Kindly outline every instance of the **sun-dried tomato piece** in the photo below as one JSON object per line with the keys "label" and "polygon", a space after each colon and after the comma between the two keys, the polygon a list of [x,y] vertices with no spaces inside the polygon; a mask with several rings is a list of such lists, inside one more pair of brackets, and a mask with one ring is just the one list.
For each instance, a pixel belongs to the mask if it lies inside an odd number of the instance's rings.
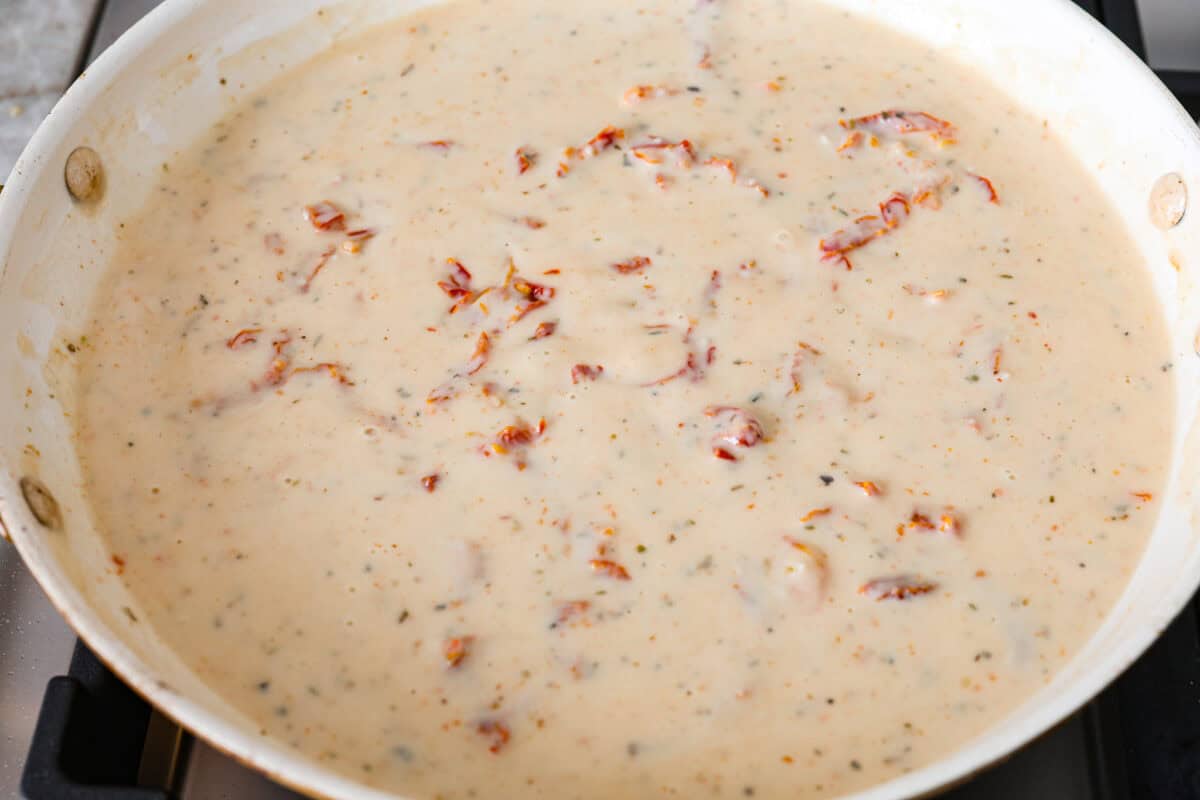
{"label": "sun-dried tomato piece", "polygon": [[[649,137],[646,141],[630,146],[630,154],[641,161],[651,164],[660,164],[666,160],[665,152],[674,152],[678,168],[689,169],[697,162],[696,150],[688,139],[681,139],[677,143],[660,137]],[[730,177],[731,184],[738,184],[738,168],[731,158],[724,158],[717,156],[710,156],[702,162],[704,167],[713,167],[724,170]],[[740,185],[750,188],[765,198],[770,196],[770,191],[756,180],[750,178],[740,181]],[[655,182],[664,177],[659,175]],[[665,179],[660,185],[665,184]]]}
{"label": "sun-dried tomato piece", "polygon": [[533,167],[537,157],[537,154],[527,148],[522,147],[515,150],[515,157],[517,164],[518,174],[523,174]]}
{"label": "sun-dried tomato piece", "polygon": [[451,380],[445,382],[432,390],[426,398],[426,402],[430,404],[435,404],[444,402],[450,400],[458,394],[458,390],[455,381]]}
{"label": "sun-dried tomato piece", "polygon": [[514,324],[519,321],[532,312],[547,305],[547,301],[536,300],[528,303],[521,304],[516,307],[513,314],[509,319],[509,325]]}
{"label": "sun-dried tomato piece", "polygon": [[720,418],[730,426],[727,432],[722,433],[722,440],[732,445],[746,447],[753,446],[764,438],[763,427],[747,410],[734,406],[709,406],[703,411],[708,417]]}
{"label": "sun-dried tomato piece", "polygon": [[792,598],[807,606],[812,610],[816,610],[824,600],[829,579],[828,555],[817,546],[784,535],[783,540],[790,546],[791,552],[781,560],[784,582]]}
{"label": "sun-dried tomato piece", "polygon": [[929,304],[938,304],[950,298],[953,294],[952,290],[947,289],[927,290],[906,283],[902,285],[902,289],[908,295],[924,298]]}
{"label": "sun-dried tomato piece", "polygon": [[960,518],[955,514],[945,510],[939,517],[937,528],[938,532],[952,536],[957,537],[961,536],[962,524]]}
{"label": "sun-dried tomato piece", "polygon": [[840,229],[829,236],[820,240],[818,246],[822,254],[822,260],[842,263],[847,269],[851,268],[847,254],[894,230],[908,217],[911,211],[911,203],[905,194],[896,192],[879,205],[880,215],[867,215],[857,218],[852,225],[844,229]]}
{"label": "sun-dried tomato piece", "polygon": [[546,321],[538,324],[533,335],[530,338],[531,341],[548,337],[554,334],[557,327],[557,322],[553,321]]}
{"label": "sun-dried tomato piece", "polygon": [[743,181],[743,185],[748,188],[755,190],[761,197],[766,198],[770,196],[770,191],[757,180],[753,178],[750,178]]}
{"label": "sun-dried tomato piece", "polygon": [[799,393],[803,387],[803,367],[807,361],[821,355],[821,351],[802,341],[797,343],[797,349],[792,361],[790,373],[792,388],[789,394]]}
{"label": "sun-dried tomato piece", "polygon": [[[547,425],[546,421],[543,417],[535,427],[519,419],[513,424],[508,425],[501,429],[493,438],[491,442],[483,447],[481,451],[485,456],[500,455],[505,455],[514,449],[523,448],[533,444],[545,432]],[[524,469],[524,460],[518,457],[517,464],[519,469]]]}
{"label": "sun-dried tomato piece", "polygon": [[498,433],[497,440],[507,446],[523,445],[532,443],[545,427],[544,419],[538,428],[532,427],[520,420],[516,424],[506,426]]}
{"label": "sun-dried tomato piece", "polygon": [[377,231],[373,228],[360,228],[352,230],[346,232],[346,240],[342,246],[345,251],[353,254],[361,251],[366,241],[377,236]]}
{"label": "sun-dried tomato piece", "polygon": [[655,165],[663,163],[664,159],[661,155],[646,152],[653,147],[657,147],[657,145],[642,145],[632,147],[630,151],[634,157],[642,161]]}
{"label": "sun-dried tomato piece", "polygon": [[688,377],[694,382],[699,380],[703,375],[703,371],[700,366],[695,352],[688,352],[684,365],[676,372],[642,385],[649,387],[663,385],[678,378]]}
{"label": "sun-dried tomato piece", "polygon": [[552,287],[532,282],[520,277],[516,277],[512,282],[512,289],[524,297],[536,301],[544,301],[553,298],[556,290]]}
{"label": "sun-dried tomato piece", "polygon": [[471,358],[466,365],[466,375],[472,375],[478,372],[487,362],[491,349],[491,339],[486,331],[480,333],[473,353]]}
{"label": "sun-dried tomato piece", "polygon": [[721,274],[719,270],[712,270],[708,281],[703,292],[704,304],[709,307],[715,308],[717,297],[723,285]]}
{"label": "sun-dried tomato piece", "polygon": [[[716,356],[716,347],[710,345],[703,354],[698,352],[693,342],[694,334],[694,329],[689,327],[684,337],[684,342],[689,348],[684,365],[677,371],[658,379],[641,384],[644,387],[651,387],[660,386],[680,378],[687,378],[693,382],[699,382],[704,378],[706,371],[705,367],[714,363]],[[669,325],[653,325],[645,327],[652,330],[667,329]]]}
{"label": "sun-dried tomato piece", "polygon": [[615,263],[611,265],[613,269],[622,274],[626,274],[637,273],[652,265],[652,258],[641,256],[636,256],[624,261]]}
{"label": "sun-dried tomato piece", "polygon": [[509,425],[501,429],[497,436],[497,441],[501,444],[507,447],[528,444],[533,441],[533,434],[532,429],[523,426]]}
{"label": "sun-dried tomato piece", "polygon": [[255,343],[257,340],[256,336],[263,331],[259,328],[242,329],[226,342],[227,349],[237,349],[242,346]]}
{"label": "sun-dried tomato piece", "polygon": [[829,515],[832,512],[830,507],[813,508],[800,518],[800,522],[808,522],[818,517]]}
{"label": "sun-dried tomato piece", "polygon": [[877,601],[890,600],[903,600],[933,592],[937,588],[937,584],[911,575],[890,576],[871,580],[859,587],[858,592],[863,595]]}
{"label": "sun-dried tomato piece", "polygon": [[660,85],[636,85],[625,91],[622,97],[625,104],[634,105],[648,100],[677,95],[680,90]]}
{"label": "sun-dried tomato piece", "polygon": [[911,209],[908,199],[904,194],[896,192],[880,205],[881,218],[889,230],[895,228],[907,218]]}
{"label": "sun-dried tomato piece", "polygon": [[842,256],[864,245],[887,232],[888,228],[880,216],[872,215],[866,215],[857,218],[851,227],[840,229],[828,237],[820,240],[819,247],[826,260]]}
{"label": "sun-dried tomato piece", "polygon": [[605,127],[589,140],[587,144],[579,150],[579,159],[587,159],[593,157],[614,146],[617,141],[625,137],[625,130],[610,125]]}
{"label": "sun-dried tomato piece", "polygon": [[[263,384],[270,386],[278,386],[284,383],[289,376],[289,369],[291,365],[291,357],[287,354],[287,349],[292,340],[290,335],[286,330],[281,332],[280,337],[272,341],[273,357],[269,367],[263,378]],[[256,383],[252,383],[252,388],[259,389]]]}
{"label": "sun-dried tomato piece", "polygon": [[562,604],[559,608],[556,617],[554,625],[555,626],[564,624],[576,617],[585,614],[590,609],[591,605],[590,601],[586,600],[574,600]]}
{"label": "sun-dried tomato piece", "polygon": [[438,485],[441,478],[441,474],[436,472],[423,476],[420,480],[422,486],[426,491],[430,493],[434,492]]}
{"label": "sun-dried tomato piece", "polygon": [[729,175],[732,183],[736,183],[738,174],[737,168],[735,164],[731,159],[713,156],[708,158],[703,162],[705,166],[710,166],[725,169]]}
{"label": "sun-dried tomato piece", "polygon": [[502,722],[494,720],[482,720],[477,725],[477,732],[482,735],[490,737],[493,740],[489,747],[489,752],[498,755],[511,739],[511,730]]}
{"label": "sun-dried tomato piece", "polygon": [[307,294],[310,290],[314,281],[317,277],[324,269],[336,252],[334,248],[330,247],[323,252],[319,257],[314,267],[301,286],[300,290],[302,294]]}
{"label": "sun-dried tomato piece", "polygon": [[788,536],[784,536],[784,540],[795,551],[804,555],[800,564],[786,565],[786,569],[792,573],[790,577],[795,578],[794,573],[802,571],[808,572],[817,579],[818,584],[824,585],[828,574],[829,558],[821,548]]}
{"label": "sun-dried tomato piece", "polygon": [[442,153],[447,153],[456,144],[453,140],[439,139],[419,143],[418,147],[435,150]]}
{"label": "sun-dried tomato piece", "polygon": [[1149,492],[1131,492],[1130,494],[1136,498],[1144,502],[1151,502],[1153,499],[1153,494]]}
{"label": "sun-dried tomato piece", "polygon": [[447,669],[456,669],[460,667],[470,654],[473,645],[475,641],[475,636],[466,636],[447,639],[443,644],[443,656]]}
{"label": "sun-dried tomato piece", "polygon": [[472,276],[462,263],[450,257],[446,262],[453,268],[447,280],[438,281],[438,285],[450,298],[457,298],[471,294],[471,286]]}
{"label": "sun-dried tomato piece", "polygon": [[707,416],[712,417],[718,422],[719,428],[713,439],[713,450],[716,457],[725,460],[738,460],[735,454],[738,448],[748,448],[758,445],[765,437],[763,426],[754,416],[744,409],[733,406],[709,406],[703,411]]}
{"label": "sun-dried tomato piece", "polygon": [[883,493],[881,489],[874,481],[858,481],[854,484],[859,487],[867,497],[872,497],[880,496]]}
{"label": "sun-dried tomato piece", "polygon": [[617,142],[625,137],[625,130],[610,125],[605,127],[594,136],[583,146],[579,148],[569,147],[563,151],[563,160],[559,163],[556,175],[562,178],[570,172],[569,161],[574,160],[588,160],[615,146]]}
{"label": "sun-dried tomato piece", "polygon": [[534,230],[538,230],[545,227],[546,225],[545,221],[535,217],[529,216],[525,216],[516,220],[528,228]]}
{"label": "sun-dried tomato piece", "polygon": [[862,143],[863,136],[861,132],[856,130],[849,133],[843,141],[836,149],[837,152],[841,152],[855,148]]}
{"label": "sun-dried tomato piece", "polygon": [[334,230],[340,230],[344,228],[345,214],[333,204],[327,200],[303,207],[305,217],[315,229],[323,231]]}
{"label": "sun-dried tomato piece", "polygon": [[292,374],[324,372],[341,385],[350,386],[355,386],[354,382],[347,377],[344,373],[344,368],[341,364],[330,362],[322,362],[311,366],[293,368]]}
{"label": "sun-dried tomato piece", "polygon": [[577,384],[582,381],[596,381],[603,373],[605,368],[601,365],[590,365],[581,363],[573,366],[571,370],[571,378],[573,384]]}
{"label": "sun-dried tomato piece", "polygon": [[897,536],[902,537],[909,531],[915,530],[920,531],[931,531],[935,530],[935,526],[928,516],[919,512],[914,510],[906,523],[901,523],[897,525]]}
{"label": "sun-dried tomato piece", "polygon": [[962,526],[961,518],[955,513],[952,507],[946,507],[940,514],[936,523],[932,520],[930,516],[917,510],[913,511],[907,522],[897,525],[897,535],[901,537],[910,531],[927,532],[938,532],[957,538],[961,536]]}
{"label": "sun-dried tomato piece", "polygon": [[614,561],[603,559],[593,559],[589,563],[593,573],[606,577],[618,580],[626,581],[631,579],[629,574],[625,567]]}
{"label": "sun-dried tomato piece", "polygon": [[953,142],[956,131],[955,126],[948,122],[926,113],[900,110],[885,110],[876,113],[855,118],[839,120],[839,125],[846,130],[864,130],[880,135],[904,135],[914,133],[928,133],[936,141]]}
{"label": "sun-dried tomato piece", "polygon": [[999,197],[992,181],[984,176],[972,173],[967,173],[968,176],[980,183],[988,194],[988,201],[993,204],[1000,204]]}
{"label": "sun-dried tomato piece", "polygon": [[452,268],[448,277],[437,282],[438,287],[449,297],[457,301],[449,308],[449,313],[454,314],[462,307],[471,303],[477,296],[471,286],[472,275],[458,259],[448,258],[447,263]]}
{"label": "sun-dried tomato piece", "polygon": [[689,140],[685,139],[675,142],[663,139],[652,135],[647,141],[630,146],[630,151],[635,158],[651,164],[659,164],[663,162],[663,157],[655,151],[671,152],[675,154],[678,166],[685,169],[690,167],[695,163],[697,156],[694,146]]}

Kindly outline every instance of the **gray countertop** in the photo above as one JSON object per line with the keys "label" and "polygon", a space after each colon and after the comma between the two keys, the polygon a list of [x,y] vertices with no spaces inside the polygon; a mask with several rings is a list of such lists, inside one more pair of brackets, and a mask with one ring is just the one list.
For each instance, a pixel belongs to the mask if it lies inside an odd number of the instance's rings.
{"label": "gray countertop", "polygon": [[3,22],[0,26],[0,183],[8,173],[25,143],[73,78],[81,58],[82,46],[100,0],[3,0]]}

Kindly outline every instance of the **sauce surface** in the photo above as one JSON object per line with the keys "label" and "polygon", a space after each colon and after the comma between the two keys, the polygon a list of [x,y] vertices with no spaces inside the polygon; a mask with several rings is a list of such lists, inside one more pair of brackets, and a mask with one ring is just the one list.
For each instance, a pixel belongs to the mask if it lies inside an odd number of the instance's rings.
{"label": "sauce surface", "polygon": [[721,0],[642,5],[456,0],[340,45],[255,95],[168,166],[142,216],[126,221],[111,277],[82,350],[79,444],[97,517],[142,613],[198,675],[272,736],[365,783],[422,798],[824,797],[862,788],[935,761],[988,728],[1044,684],[1090,635],[1122,590],[1151,530],[1168,455],[1171,379],[1165,331],[1132,241],[1061,142],[975,73],[891,32],[813,3]]}

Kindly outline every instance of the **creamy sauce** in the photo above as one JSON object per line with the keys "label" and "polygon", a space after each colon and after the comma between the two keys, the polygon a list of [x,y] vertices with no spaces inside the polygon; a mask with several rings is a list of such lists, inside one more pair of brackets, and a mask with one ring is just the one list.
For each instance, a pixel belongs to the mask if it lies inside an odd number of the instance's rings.
{"label": "creamy sauce", "polygon": [[168,165],[145,212],[124,224],[110,284],[82,347],[80,442],[94,505],[118,572],[141,601],[143,615],[198,674],[271,736],[362,782],[420,797],[818,797],[861,788],[932,762],[982,732],[1045,683],[1098,626],[1135,566],[1151,528],[1168,453],[1171,378],[1164,330],[1133,244],[1064,145],[976,74],[894,34],[814,4],[750,0],[629,5],[460,0],[339,46],[270,85]]}

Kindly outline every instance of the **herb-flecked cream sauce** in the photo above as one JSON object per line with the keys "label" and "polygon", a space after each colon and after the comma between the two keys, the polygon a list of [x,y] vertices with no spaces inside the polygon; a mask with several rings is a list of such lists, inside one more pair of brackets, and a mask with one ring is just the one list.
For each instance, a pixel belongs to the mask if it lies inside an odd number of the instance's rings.
{"label": "herb-flecked cream sauce", "polygon": [[1120,221],[1060,139],[970,69],[885,29],[809,1],[713,0],[626,4],[454,0],[340,44],[243,100],[209,135],[164,165],[146,209],[121,227],[115,263],[82,352],[79,440],[91,497],[117,572],[136,595],[143,615],[197,674],[270,736],[361,782],[419,798],[826,797],[862,788],[933,762],[983,732],[1036,691],[1081,647],[1120,594],[1152,528],[1168,453],[1171,380],[1165,331],[1139,258]]}

